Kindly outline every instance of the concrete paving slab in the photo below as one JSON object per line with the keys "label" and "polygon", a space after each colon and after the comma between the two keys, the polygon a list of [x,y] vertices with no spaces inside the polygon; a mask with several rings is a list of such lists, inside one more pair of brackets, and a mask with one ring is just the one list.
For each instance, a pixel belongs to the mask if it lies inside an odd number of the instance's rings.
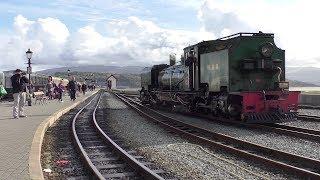
{"label": "concrete paving slab", "polygon": [[12,102],[1,102],[0,105],[0,180],[5,179],[29,179],[28,162],[29,155],[31,146],[35,132],[37,128],[45,119],[49,117],[56,112],[84,99],[85,98],[93,94],[93,92],[89,92],[86,96],[80,95],[82,96],[77,97],[77,100],[73,102],[66,95],[64,98],[64,102],[60,102],[56,100],[52,100],[47,103],[42,105],[38,104],[30,106],[26,106],[25,111],[28,117],[24,118],[17,119],[13,119],[12,114]]}

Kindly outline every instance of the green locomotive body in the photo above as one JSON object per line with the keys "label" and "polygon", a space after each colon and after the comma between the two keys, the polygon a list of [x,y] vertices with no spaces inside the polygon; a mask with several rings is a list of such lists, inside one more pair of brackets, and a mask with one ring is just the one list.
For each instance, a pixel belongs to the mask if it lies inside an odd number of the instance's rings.
{"label": "green locomotive body", "polygon": [[231,117],[237,117],[248,122],[275,122],[291,120],[295,118],[298,106],[298,97],[300,92],[295,92],[289,91],[289,83],[285,81],[285,51],[279,48],[275,44],[273,34],[258,32],[260,33],[240,33],[215,40],[201,42],[184,48],[184,53],[181,58],[181,65],[156,65],[151,68],[147,69],[141,74],[142,82],[142,94],[141,98],[144,102],[149,103],[180,105],[184,106],[190,111],[198,111],[211,112],[216,115],[221,114]]}
{"label": "green locomotive body", "polygon": [[[257,33],[241,33],[216,40],[202,42],[184,49],[184,57],[188,57],[188,54],[193,51],[198,60],[199,60],[195,66],[199,66],[199,83],[208,83],[209,87],[209,91],[218,92],[225,88],[230,92],[252,91],[271,90],[276,90],[279,81],[285,81],[285,51],[275,46],[273,34]],[[263,46],[267,46],[273,49],[271,56],[264,56],[261,51]],[[195,84],[195,89],[198,89],[197,84]],[[289,85],[284,83],[281,85]],[[277,78],[280,74],[280,79]]]}

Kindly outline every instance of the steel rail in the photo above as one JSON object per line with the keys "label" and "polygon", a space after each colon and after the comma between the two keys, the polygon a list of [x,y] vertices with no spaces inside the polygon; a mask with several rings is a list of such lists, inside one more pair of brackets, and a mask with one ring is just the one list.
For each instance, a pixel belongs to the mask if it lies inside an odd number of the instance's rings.
{"label": "steel rail", "polygon": [[[202,132],[210,133],[212,137],[219,140],[223,140],[228,143],[234,143],[238,144],[240,143],[244,146],[257,149],[260,151],[268,152],[273,155],[282,156],[288,159],[294,159],[294,162],[299,163],[304,163],[312,169],[320,166],[320,161],[313,159],[300,156],[269,148],[265,147],[252,143],[244,141],[228,136],[210,131],[199,127],[184,123],[180,121],[166,116],[160,113],[162,117],[167,120],[160,120],[151,115],[158,114],[157,111],[152,110],[150,114],[143,111],[137,107],[135,107],[139,105],[133,105],[134,101],[129,99],[125,99],[126,97],[114,94],[122,100],[128,105],[134,109],[140,114],[145,117],[154,121],[163,126],[168,128],[181,135],[203,144],[208,145],[211,147],[217,147],[222,149],[230,153],[236,154],[240,156],[249,160],[255,160],[268,165],[274,168],[280,168],[289,172],[294,172],[295,174],[313,179],[320,179],[320,174],[311,171],[307,169],[301,168],[278,161],[267,158],[229,145],[224,144],[220,142],[216,142],[210,139],[197,135],[197,133]],[[184,130],[180,128],[178,124],[184,124],[181,126],[188,129]],[[186,127],[191,127],[194,128],[190,131],[191,130]],[[192,132],[196,129],[196,133]]]}
{"label": "steel rail", "polygon": [[[154,114],[159,115],[160,117],[165,119],[169,121],[175,121],[188,127],[211,134],[214,137],[218,137],[224,140],[228,140],[229,143],[234,143],[243,144],[244,146],[253,148],[258,149],[261,151],[265,150],[265,152],[270,153],[271,153],[280,157],[285,157],[289,159],[296,159],[296,161],[300,163],[309,162],[309,167],[312,168],[316,165],[316,166],[320,166],[320,161],[318,160],[305,157],[288,153],[287,153],[283,151],[277,150],[260,145],[243,140],[238,139],[224,134],[218,133],[202,128],[198,126],[189,124],[184,122],[180,120],[174,119],[171,117],[159,112],[145,106],[144,106],[138,102],[131,99],[128,99],[137,105],[150,111]],[[292,127],[290,126],[284,126],[287,127]],[[297,128],[300,129],[302,128]]]}
{"label": "steel rail", "polygon": [[94,110],[92,116],[95,128],[103,138],[103,139],[107,144],[111,145],[112,149],[114,149],[114,152],[118,154],[120,156],[127,162],[132,166],[129,167],[131,167],[137,171],[141,176],[147,179],[154,180],[164,180],[164,178],[163,178],[144,165],[138,161],[132,156],[122,148],[109,137],[101,128],[97,122],[96,117],[96,112],[100,102],[101,98],[101,96],[98,101],[97,105]]}
{"label": "steel rail", "polygon": [[315,130],[311,129],[302,128],[294,126],[283,125],[279,124],[273,124],[269,126],[271,126],[277,128],[289,130],[303,133],[311,135],[314,137],[316,137],[318,140],[320,137],[320,131]]}
{"label": "steel rail", "polygon": [[250,124],[239,121],[233,120],[227,120],[224,118],[218,117],[214,117],[206,115],[187,113],[184,114],[211,120],[225,124],[232,125],[240,126],[255,129],[276,133],[278,134],[301,138],[318,142],[320,142],[320,135],[315,132],[309,131],[305,129],[301,128],[291,128],[289,127],[285,128],[285,126],[279,125],[277,128],[277,125],[254,124]]}
{"label": "steel rail", "polygon": [[[117,155],[121,157],[120,159],[125,160],[123,161],[136,171],[136,173],[146,179],[151,180],[163,180],[163,178],[144,165],[138,161],[131,155],[123,149],[108,136],[101,128],[98,124],[96,118],[96,112],[99,106],[101,99],[101,93],[99,93],[99,97],[95,106],[92,114],[94,129],[103,140]],[[75,138],[76,145],[79,150],[81,154],[81,156],[84,160],[87,166],[96,178],[101,179],[106,179],[102,173],[99,170],[93,163],[82,144],[77,133],[76,126],[76,124],[78,117],[83,111],[85,109],[89,106],[98,95],[96,95],[87,105],[80,109],[80,110],[75,116],[73,119],[72,124],[72,129],[74,140]]]}
{"label": "steel rail", "polygon": [[84,106],[84,107],[80,109],[73,119],[72,124],[72,129],[73,137],[76,143],[76,147],[77,147],[81,154],[82,159],[83,159],[86,164],[86,165],[93,174],[94,176],[100,180],[104,180],[105,179],[104,176],[103,176],[92,162],[89,157],[81,143],[77,134],[76,129],[76,121],[78,117],[83,111],[84,109],[88,107],[97,96],[97,95],[92,99],[91,99],[89,103]]}
{"label": "steel rail", "polygon": [[266,125],[260,124],[246,124],[247,127],[262,129],[266,131],[277,133],[291,136],[301,138],[308,140],[317,141],[315,142],[320,142],[320,138],[319,131],[312,130],[308,129],[306,129],[290,126],[283,125],[277,124]]}
{"label": "steel rail", "polygon": [[320,117],[318,116],[303,115],[298,115],[298,119],[300,119],[306,121],[316,122],[320,122]]}
{"label": "steel rail", "polygon": [[[290,126],[283,125],[277,124],[268,125],[262,124],[250,124],[239,121],[230,120],[226,120],[222,118],[216,117],[212,117],[204,115],[205,116],[197,114],[196,116],[212,120],[230,124],[243,126],[251,128],[259,129],[263,129],[263,130],[280,134],[287,135],[295,137],[302,138],[307,140],[311,140],[315,141],[320,142],[320,131],[313,130]],[[320,122],[320,117],[312,116],[307,116],[306,118],[318,119]],[[190,113],[185,113],[189,115],[195,115]],[[126,95],[125,95],[125,96],[129,97]]]}

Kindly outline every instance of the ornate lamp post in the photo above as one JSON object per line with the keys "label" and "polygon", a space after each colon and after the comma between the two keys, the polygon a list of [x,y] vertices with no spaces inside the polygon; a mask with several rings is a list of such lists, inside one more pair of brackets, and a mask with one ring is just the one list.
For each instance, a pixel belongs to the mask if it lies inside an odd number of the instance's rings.
{"label": "ornate lamp post", "polygon": [[[31,63],[32,65],[31,60],[33,52],[32,52],[29,48],[27,52],[26,50],[26,56],[28,60],[27,65],[28,63],[27,72],[29,80],[29,93],[31,92],[31,72],[32,74]],[[30,94],[29,95],[30,97],[28,99],[28,106],[31,106],[32,105],[31,96]]]}

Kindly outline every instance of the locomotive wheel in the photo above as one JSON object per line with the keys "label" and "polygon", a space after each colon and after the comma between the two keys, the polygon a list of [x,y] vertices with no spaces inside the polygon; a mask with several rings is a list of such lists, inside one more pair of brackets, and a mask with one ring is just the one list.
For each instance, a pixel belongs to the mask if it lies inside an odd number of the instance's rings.
{"label": "locomotive wheel", "polygon": [[227,109],[228,111],[228,115],[231,117],[240,117],[241,112],[242,108],[241,105],[237,104],[229,104]]}

